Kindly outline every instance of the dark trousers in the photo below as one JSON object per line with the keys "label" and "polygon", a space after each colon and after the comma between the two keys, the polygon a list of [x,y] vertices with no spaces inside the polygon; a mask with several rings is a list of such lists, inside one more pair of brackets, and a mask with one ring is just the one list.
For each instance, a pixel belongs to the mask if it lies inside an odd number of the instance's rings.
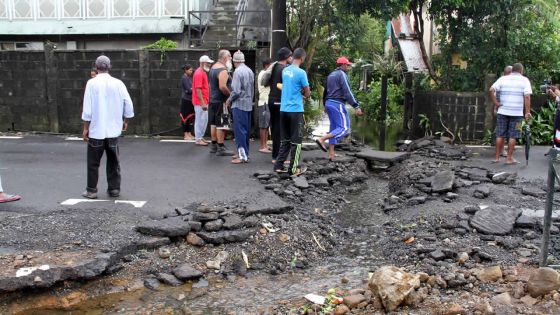
{"label": "dark trousers", "polygon": [[294,174],[297,170],[301,156],[301,150],[304,128],[304,113],[300,112],[280,112],[281,142],[279,153],[274,169],[283,169],[283,165],[289,153],[291,153],[290,165],[288,171],[289,174]]}
{"label": "dark trousers", "polygon": [[232,109],[233,117],[233,123],[235,138],[235,142],[237,147],[238,153],[239,158],[243,160],[247,160],[249,153],[249,147],[251,126],[252,112],[250,111],[244,111],[238,108]]}
{"label": "dark trousers", "polygon": [[181,99],[181,108],[180,115],[182,128],[183,132],[190,132],[193,136],[194,134],[194,128],[195,112],[194,107],[192,103],[192,101],[185,99]]}
{"label": "dark trousers", "polygon": [[99,174],[99,168],[101,159],[105,151],[107,152],[106,174],[108,183],[108,191],[115,190],[120,190],[121,179],[120,170],[119,157],[118,138],[94,139],[90,138],[88,141],[87,154],[87,191],[92,192],[97,192],[97,186]]}
{"label": "dark trousers", "polygon": [[274,104],[274,101],[269,101],[269,105],[268,103],[270,114],[270,125],[272,145],[272,159],[277,161],[279,153],[281,141],[280,112],[280,104]]}

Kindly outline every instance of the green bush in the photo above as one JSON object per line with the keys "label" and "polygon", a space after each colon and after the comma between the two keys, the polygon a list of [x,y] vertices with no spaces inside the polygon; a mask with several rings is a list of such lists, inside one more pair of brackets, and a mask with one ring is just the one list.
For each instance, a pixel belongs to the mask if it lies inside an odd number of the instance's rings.
{"label": "green bush", "polygon": [[[542,107],[539,112],[533,111],[533,118],[529,122],[530,127],[531,131],[531,141],[533,145],[549,145],[552,143],[554,134],[554,118],[556,110],[556,106],[555,102],[551,101],[547,105]],[[526,121],[523,121],[523,129],[527,123]],[[523,143],[523,139],[521,139],[521,143]]]}
{"label": "green bush", "polygon": [[[381,87],[381,81],[379,80],[371,83],[365,91],[357,91],[355,95],[364,111],[365,120],[373,121],[378,121],[380,117]],[[400,85],[389,82],[387,94],[388,94],[386,124],[391,124],[397,122],[402,122],[404,111],[402,105],[404,101],[404,88]]]}

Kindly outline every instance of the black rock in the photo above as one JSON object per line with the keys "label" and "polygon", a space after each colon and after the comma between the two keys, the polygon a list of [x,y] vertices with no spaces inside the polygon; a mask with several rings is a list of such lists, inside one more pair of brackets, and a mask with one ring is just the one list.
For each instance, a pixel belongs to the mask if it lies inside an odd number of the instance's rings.
{"label": "black rock", "polygon": [[526,187],[522,187],[522,191],[521,189],[522,194],[532,196],[538,198],[543,198],[545,197],[547,193],[543,190],[537,187],[532,186],[528,186]]}
{"label": "black rock", "polygon": [[172,286],[178,286],[182,284],[182,282],[174,276],[170,274],[164,273],[159,273],[156,275],[157,279],[166,284]]}
{"label": "black rock", "polygon": [[144,280],[144,286],[149,289],[152,290],[156,290],[158,289],[160,285],[160,281],[154,278],[149,278]]}
{"label": "black rock", "polygon": [[539,221],[537,217],[533,217],[524,215],[522,215],[518,217],[515,223],[516,228],[517,227],[524,228],[533,228],[537,226],[538,226],[538,221]]}
{"label": "black rock", "polygon": [[431,183],[432,191],[438,193],[447,192],[452,190],[455,177],[455,175],[453,171],[444,171],[436,174],[433,178]]}
{"label": "black rock", "polygon": [[204,222],[216,220],[219,218],[219,213],[215,212],[194,212],[193,215],[192,220],[195,221]]}
{"label": "black rock", "polygon": [[172,273],[179,279],[183,281],[193,280],[202,277],[203,273],[189,265],[190,264],[182,264],[173,269]]}
{"label": "black rock", "polygon": [[505,235],[511,232],[517,219],[521,214],[521,210],[502,206],[494,206],[483,210],[479,210],[470,220],[470,225],[481,233],[484,234],[501,235]]}
{"label": "black rock", "polygon": [[436,250],[430,253],[430,257],[436,261],[439,261],[445,259],[447,257],[445,253],[443,253],[443,251],[439,249],[436,249]]}
{"label": "black rock", "polygon": [[197,221],[189,221],[189,224],[191,228],[191,232],[192,231],[196,232],[201,230],[202,228],[202,223]]}
{"label": "black rock", "polygon": [[477,206],[466,206],[463,211],[466,213],[470,214],[474,214],[479,210],[481,209]]}
{"label": "black rock", "polygon": [[490,187],[486,185],[482,185],[482,186],[477,187],[472,195],[476,198],[483,199],[489,196],[490,194]]}
{"label": "black rock", "polygon": [[223,224],[223,228],[228,229],[238,229],[244,226],[243,217],[237,214],[231,214],[224,217],[223,218],[224,222]]}
{"label": "black rock", "polygon": [[302,189],[306,189],[309,188],[309,184],[305,176],[299,176],[294,178],[293,179],[294,185],[298,188]]}
{"label": "black rock", "polygon": [[517,177],[517,174],[513,173],[503,172],[498,172],[500,173],[493,174],[491,178],[493,183],[496,184],[504,184],[509,185],[514,184]]}
{"label": "black rock", "polygon": [[223,225],[223,221],[220,219],[217,220],[209,221],[204,224],[204,230],[211,232],[219,231],[221,229]]}
{"label": "black rock", "polygon": [[143,234],[155,236],[161,236],[172,237],[183,236],[187,235],[190,230],[190,226],[188,222],[184,221],[180,215],[176,217],[171,217],[161,220],[152,220],[141,223],[135,227],[137,231]]}
{"label": "black rock", "polygon": [[246,240],[250,237],[255,234],[256,230],[254,229],[246,229],[242,230],[237,230],[214,232],[198,232],[197,235],[203,239],[207,243],[216,244],[220,244],[236,242],[242,242]]}

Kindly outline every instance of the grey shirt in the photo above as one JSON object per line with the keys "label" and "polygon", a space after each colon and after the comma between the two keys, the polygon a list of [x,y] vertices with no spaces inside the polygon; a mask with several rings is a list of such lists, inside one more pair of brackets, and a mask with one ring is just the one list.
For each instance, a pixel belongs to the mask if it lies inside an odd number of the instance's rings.
{"label": "grey shirt", "polygon": [[237,108],[244,111],[252,111],[253,106],[254,88],[254,74],[251,69],[244,64],[242,64],[236,68],[233,75],[232,86],[232,90],[229,99],[232,103],[232,108]]}

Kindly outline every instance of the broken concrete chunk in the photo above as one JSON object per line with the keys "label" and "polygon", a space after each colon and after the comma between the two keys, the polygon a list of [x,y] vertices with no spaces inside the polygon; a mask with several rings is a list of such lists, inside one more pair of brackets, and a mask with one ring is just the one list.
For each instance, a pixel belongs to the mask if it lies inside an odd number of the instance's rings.
{"label": "broken concrete chunk", "polygon": [[182,217],[178,216],[176,217],[170,217],[165,219],[159,220],[152,220],[141,223],[136,227],[137,231],[143,234],[155,236],[161,236],[172,237],[183,236],[187,235],[190,230],[190,226],[188,222],[184,221]]}
{"label": "broken concrete chunk", "polygon": [[454,181],[455,179],[455,175],[453,171],[444,171],[436,174],[435,175],[432,180],[431,184],[432,188],[432,192],[438,193],[447,192],[452,190]]}
{"label": "broken concrete chunk", "polygon": [[481,233],[485,234],[500,235],[505,235],[511,232],[517,219],[521,214],[521,210],[500,206],[495,206],[487,209],[477,211],[470,221],[470,225]]}

